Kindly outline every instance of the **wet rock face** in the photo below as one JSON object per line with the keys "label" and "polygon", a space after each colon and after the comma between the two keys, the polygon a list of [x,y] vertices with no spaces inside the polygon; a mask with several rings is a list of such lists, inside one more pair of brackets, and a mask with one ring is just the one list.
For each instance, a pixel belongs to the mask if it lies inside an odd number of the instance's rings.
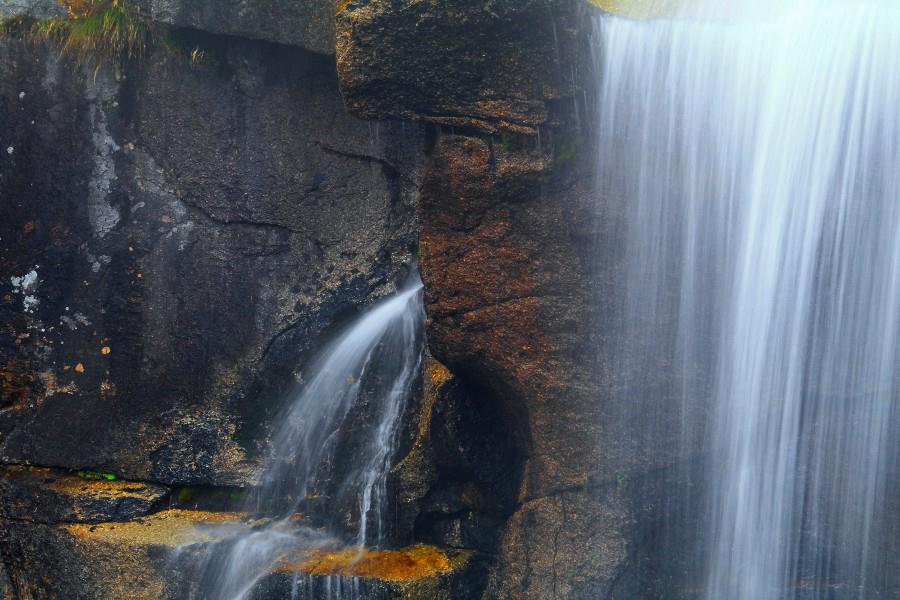
{"label": "wet rock face", "polygon": [[560,23],[568,25],[569,3],[552,0],[502,0],[491,2],[467,0],[409,2],[400,4],[386,0],[340,0],[337,5],[337,62],[344,99],[350,111],[367,118],[390,116],[445,125],[530,132],[548,119],[549,103],[570,93],[572,72],[560,68],[560,39],[564,45],[570,41],[566,31],[557,30]]}
{"label": "wet rock face", "polygon": [[[85,468],[171,484],[245,485],[265,448],[266,433],[285,389],[304,376],[304,365],[317,342],[404,278],[417,241],[415,206],[422,226],[418,250],[426,292],[429,349],[438,361],[425,370],[423,399],[412,403],[390,487],[397,500],[397,540],[484,551],[495,559],[486,589],[483,569],[445,595],[513,599],[641,597],[627,573],[634,556],[635,487],[654,465],[611,425],[612,382],[604,372],[603,341],[609,301],[590,297],[598,282],[615,282],[615,248],[603,269],[590,268],[597,241],[608,250],[617,240],[598,237],[588,127],[577,119],[587,111],[576,80],[585,79],[584,18],[572,0],[423,1],[341,0],[336,4],[337,76],[331,58],[330,2],[143,0],[142,9],[163,23],[301,46],[310,51],[193,32],[188,39],[206,50],[208,61],[189,68],[186,58],[160,52],[139,69],[87,73],[39,48],[0,44],[0,124],[0,191],[4,212],[0,234],[0,461]],[[183,597],[191,578],[161,583],[164,549],[182,529],[127,547],[58,525],[13,521],[3,530],[5,562],[21,587],[64,598],[75,588],[92,598],[117,588],[137,597]],[[295,582],[278,573],[264,582],[258,593],[281,597]],[[411,590],[373,586],[392,597],[441,597],[426,585]],[[88,566],[97,561],[115,565],[104,583]],[[71,556],[51,578],[42,579],[42,566]],[[422,129],[407,121],[430,123],[428,145]],[[161,515],[160,523],[183,522],[179,515]]]}
{"label": "wet rock face", "polygon": [[[175,600],[206,597],[201,585],[204,564],[216,545],[249,528],[241,513],[167,509],[125,522],[69,522],[53,524],[44,519],[39,522],[0,519],[0,546],[3,550],[17,597],[33,598]],[[299,550],[272,567],[248,596],[257,600],[278,600],[291,597],[294,588],[307,598],[332,598],[327,589],[355,590],[367,598],[433,600],[474,597],[483,587],[485,568],[479,557],[468,552],[417,545],[397,550],[361,550],[356,547]],[[89,490],[80,501],[96,493]],[[134,481],[121,484],[135,486]]]}
{"label": "wet rock face", "polygon": [[85,473],[78,475],[45,468],[33,467],[7,466],[0,471],[0,518],[11,520],[45,523],[73,522],[96,523],[107,521],[125,521],[143,516],[156,509],[170,491],[165,487],[146,483],[104,479],[103,474]]}
{"label": "wet rock face", "polygon": [[343,112],[331,63],[325,58],[287,47],[201,36],[210,60],[192,68],[184,56],[161,50],[141,67],[122,72],[81,70],[42,47],[7,41],[0,46],[0,196],[4,201],[0,240],[0,461],[109,471],[134,479],[185,484],[241,484],[248,479],[264,446],[267,426],[281,400],[280,391],[302,374],[302,364],[319,335],[404,279],[416,243],[414,193],[422,146],[421,132],[413,125],[360,122]]}
{"label": "wet rock face", "polygon": [[432,358],[428,358],[424,374],[423,403],[419,408],[415,436],[408,453],[396,464],[389,478],[398,506],[397,539],[423,541],[445,547],[474,549],[489,554],[497,553],[500,528],[514,509],[521,468],[521,449],[495,399],[465,388],[461,380]]}
{"label": "wet rock face", "polygon": [[65,13],[65,9],[58,3],[54,0],[0,0],[0,18],[5,18],[26,15],[42,18],[61,15]]}
{"label": "wet rock face", "polygon": [[506,150],[479,138],[446,135],[437,143],[425,174],[420,201],[422,228],[420,253],[429,319],[429,342],[434,355],[467,380],[494,392],[528,451],[524,479],[518,496],[523,500],[588,483],[587,471],[597,438],[591,416],[590,374],[585,368],[586,342],[581,325],[588,321],[587,290],[576,244],[578,239],[579,198],[577,188],[564,189],[565,183],[555,179],[549,160],[532,152]]}
{"label": "wet rock face", "polygon": [[591,251],[590,195],[580,158],[567,159],[562,138],[548,154],[533,148],[507,148],[476,137],[445,135],[437,142],[425,172],[420,199],[421,230],[420,255],[429,319],[428,333],[431,351],[470,387],[485,390],[499,402],[522,447],[524,465],[517,494],[518,506],[505,524],[487,598],[592,598],[608,592],[628,557],[629,502],[625,495],[602,483],[610,466],[602,464],[603,405],[596,395],[593,346],[586,326],[594,317],[587,285],[586,255]]}
{"label": "wet rock face", "polygon": [[153,20],[173,26],[191,28],[218,34],[225,34],[298,46],[317,53],[334,54],[334,0],[305,0],[301,2],[288,0],[137,0],[137,5],[147,13]]}

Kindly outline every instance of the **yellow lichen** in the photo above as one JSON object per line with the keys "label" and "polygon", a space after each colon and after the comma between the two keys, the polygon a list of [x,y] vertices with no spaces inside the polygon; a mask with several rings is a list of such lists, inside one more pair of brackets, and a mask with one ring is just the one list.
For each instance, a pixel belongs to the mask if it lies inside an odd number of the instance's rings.
{"label": "yellow lichen", "polygon": [[603,10],[612,14],[633,18],[648,18],[657,17],[665,14],[673,9],[674,0],[589,0],[595,5]]}
{"label": "yellow lichen", "polygon": [[100,395],[107,398],[115,396],[116,392],[116,387],[114,383],[107,380],[100,382]]}
{"label": "yellow lichen", "polygon": [[51,489],[64,494],[74,496],[90,496],[95,498],[112,499],[131,496],[144,493],[147,489],[145,484],[118,480],[96,479],[88,479],[73,476],[69,477],[61,477],[48,485]]}
{"label": "yellow lichen", "polygon": [[[49,396],[58,393],[72,394],[78,391],[77,385],[73,382],[62,384],[59,382],[54,372],[50,370],[48,370],[39,374],[40,379],[44,385],[46,393]],[[83,369],[78,372],[83,372]]]}
{"label": "yellow lichen", "polygon": [[450,571],[452,567],[450,558],[442,551],[431,546],[418,545],[400,550],[375,550],[352,548],[333,551],[317,551],[301,562],[283,564],[281,570],[289,572],[302,572],[314,575],[334,575],[398,581],[405,581],[427,577]]}
{"label": "yellow lichen", "polygon": [[431,421],[431,416],[441,387],[448,383],[453,379],[453,375],[446,366],[433,359],[429,359],[425,369],[423,401],[422,409],[420,415],[417,434],[414,444],[418,446],[423,442],[428,433]]}
{"label": "yellow lichen", "polygon": [[135,546],[167,546],[171,547],[197,543],[211,542],[222,538],[224,533],[206,525],[238,523],[243,515],[239,513],[196,511],[173,509],[159,512],[140,520],[119,523],[81,524],[65,525],[66,530],[77,539],[87,542],[95,542],[107,544]]}
{"label": "yellow lichen", "polygon": [[337,0],[335,7],[335,14],[339,14],[344,11],[349,4],[351,0]]}
{"label": "yellow lichen", "polygon": [[101,348],[101,354],[106,355],[110,354],[111,353],[111,349],[109,346],[105,346]]}
{"label": "yellow lichen", "polygon": [[83,373],[85,372],[85,368],[83,364],[81,363],[77,363],[74,368],[75,371],[79,373]]}

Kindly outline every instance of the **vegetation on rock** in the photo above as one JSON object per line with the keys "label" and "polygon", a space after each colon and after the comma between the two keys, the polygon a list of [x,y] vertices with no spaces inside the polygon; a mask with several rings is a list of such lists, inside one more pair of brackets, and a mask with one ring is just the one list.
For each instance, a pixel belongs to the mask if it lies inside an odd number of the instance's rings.
{"label": "vegetation on rock", "polygon": [[129,7],[126,0],[57,0],[66,10],[66,16],[37,20],[28,16],[18,16],[0,20],[0,37],[50,41],[60,48],[61,52],[71,56],[78,62],[96,67],[103,63],[122,64],[129,61],[144,59],[153,47],[160,44],[175,49],[187,55],[192,66],[206,62],[205,50],[193,45],[182,36],[172,36],[159,25],[147,19],[137,11]]}
{"label": "vegetation on rock", "polygon": [[105,473],[89,470],[79,470],[77,473],[82,479],[97,480],[116,481],[117,477],[115,474],[109,473]]}
{"label": "vegetation on rock", "polygon": [[666,10],[671,10],[674,3],[672,0],[589,0],[594,4],[603,10],[612,14],[633,18],[647,18],[656,17],[665,14]]}
{"label": "vegetation on rock", "polygon": [[34,25],[33,34],[50,40],[58,44],[64,52],[72,55],[81,62],[95,62],[106,60],[117,62],[143,58],[157,36],[154,27],[126,5],[125,0],[60,0],[67,10],[67,16],[39,21]]}

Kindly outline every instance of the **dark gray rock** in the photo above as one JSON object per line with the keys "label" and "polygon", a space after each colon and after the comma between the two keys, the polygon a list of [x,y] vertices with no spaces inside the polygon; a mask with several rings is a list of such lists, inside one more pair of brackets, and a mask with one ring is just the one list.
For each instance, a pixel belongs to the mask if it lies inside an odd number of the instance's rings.
{"label": "dark gray rock", "polygon": [[151,513],[166,496],[169,490],[165,487],[146,483],[117,480],[109,481],[95,473],[80,476],[46,468],[13,466],[0,469],[0,518],[53,524],[63,522],[97,523],[107,521],[126,521]]}
{"label": "dark gray rock", "polygon": [[[333,55],[335,43],[334,24],[335,0],[307,0],[300,2],[292,0],[130,0],[128,6],[136,9],[147,18],[167,26],[189,29],[301,47],[309,51],[325,55]],[[0,0],[0,18],[26,16],[40,19],[65,15],[65,8],[55,0]]]}
{"label": "dark gray rock", "polygon": [[334,0],[137,0],[138,4],[153,20],[173,26],[196,29],[216,34],[224,34],[299,46],[314,52],[330,55],[334,53]]}
{"label": "dark gray rock", "polygon": [[66,10],[55,0],[0,0],[0,19],[21,16],[26,16],[38,18],[45,18],[64,15]]}
{"label": "dark gray rock", "polygon": [[491,131],[503,130],[532,133],[551,118],[551,103],[572,93],[574,73],[564,61],[571,48],[575,3],[570,0],[495,0],[487,3],[473,0],[425,1],[400,3],[389,0],[343,0],[337,4],[336,31],[336,55],[342,90],[349,110],[367,118],[393,117]]}
{"label": "dark gray rock", "polygon": [[130,479],[186,484],[240,484],[247,481],[265,445],[267,426],[321,335],[344,321],[372,299],[391,292],[407,275],[417,236],[413,204],[423,140],[420,129],[406,124],[360,122],[343,112],[332,63],[323,57],[288,47],[207,37],[208,63],[191,68],[184,57],[162,49],[140,68],[81,70],[40,45],[4,41],[0,47],[0,193],[4,214],[0,229],[0,378],[0,461],[108,471]]}

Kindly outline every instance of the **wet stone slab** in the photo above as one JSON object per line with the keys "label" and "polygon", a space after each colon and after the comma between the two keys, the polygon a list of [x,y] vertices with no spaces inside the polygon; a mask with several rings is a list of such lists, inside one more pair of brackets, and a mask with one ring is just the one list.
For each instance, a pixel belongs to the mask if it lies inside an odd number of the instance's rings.
{"label": "wet stone slab", "polygon": [[115,476],[84,472],[80,474],[46,468],[23,466],[5,466],[0,469],[0,518],[30,521],[49,524],[63,522],[97,523],[105,521],[125,521],[148,514],[165,498],[169,491],[166,487],[149,483],[128,481],[104,478]]}
{"label": "wet stone slab", "polygon": [[[134,600],[202,598],[201,582],[205,560],[214,544],[227,540],[257,524],[241,513],[168,509],[126,522],[48,524],[19,521],[0,521],[0,550],[8,558],[7,565],[16,591],[21,597],[60,598],[72,599],[127,598]],[[339,548],[307,551],[289,558],[262,579],[250,597],[256,600],[289,599],[294,592],[305,598],[326,598],[340,590],[366,598],[434,600],[471,597],[482,587],[486,570],[480,557],[470,552],[418,545],[398,550],[366,550]]]}

